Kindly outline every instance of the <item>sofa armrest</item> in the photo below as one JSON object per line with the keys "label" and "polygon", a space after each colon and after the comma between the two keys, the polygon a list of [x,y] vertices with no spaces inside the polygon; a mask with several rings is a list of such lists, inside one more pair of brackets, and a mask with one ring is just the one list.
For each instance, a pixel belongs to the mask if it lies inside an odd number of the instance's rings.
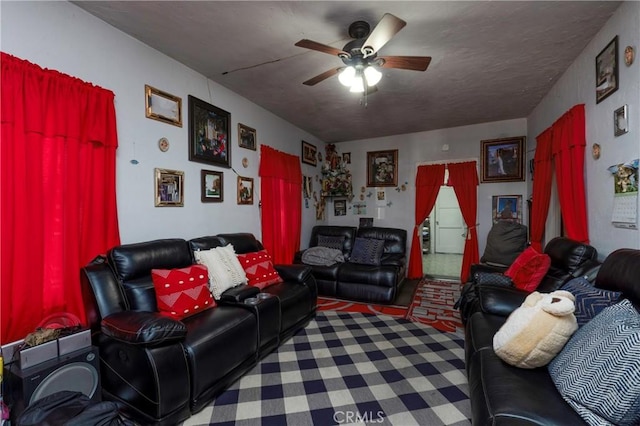
{"label": "sofa armrest", "polygon": [[308,280],[311,275],[311,269],[308,265],[298,264],[292,265],[274,265],[274,267],[282,279],[285,281],[297,282],[303,284]]}
{"label": "sofa armrest", "polygon": [[488,313],[503,316],[508,316],[516,309],[520,307],[529,293],[513,287],[509,287],[490,285],[479,285],[474,289],[476,290],[481,309],[484,313]]}
{"label": "sofa armrest", "polygon": [[382,256],[380,264],[383,265],[389,265],[402,267],[406,265],[406,256],[401,253],[389,253]]}
{"label": "sofa armrest", "polygon": [[220,303],[229,303],[233,304],[240,303],[246,299],[252,297],[256,296],[260,291],[260,289],[256,287],[247,285],[241,285],[229,289],[222,293],[220,299]]}
{"label": "sofa armrest", "polygon": [[162,346],[182,341],[186,335],[186,328],[185,324],[177,320],[162,315],[156,312],[144,312],[124,311],[109,315],[101,320],[101,330],[103,334],[117,340],[131,344],[137,345],[156,346]]}

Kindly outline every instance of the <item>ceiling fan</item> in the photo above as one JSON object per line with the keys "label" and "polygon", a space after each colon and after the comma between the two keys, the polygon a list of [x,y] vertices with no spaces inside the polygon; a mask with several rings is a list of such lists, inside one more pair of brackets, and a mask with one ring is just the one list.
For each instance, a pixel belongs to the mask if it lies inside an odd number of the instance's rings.
{"label": "ceiling fan", "polygon": [[295,44],[296,46],[338,56],[346,66],[330,69],[302,83],[305,85],[312,86],[338,73],[341,84],[350,87],[351,92],[371,92],[382,76],[378,68],[392,68],[419,71],[426,71],[432,57],[408,56],[378,56],[378,51],[396,34],[405,26],[406,22],[387,12],[371,32],[369,23],[362,21],[356,21],[349,26],[348,33],[354,39],[345,45],[342,50],[320,43],[306,39],[301,40]]}

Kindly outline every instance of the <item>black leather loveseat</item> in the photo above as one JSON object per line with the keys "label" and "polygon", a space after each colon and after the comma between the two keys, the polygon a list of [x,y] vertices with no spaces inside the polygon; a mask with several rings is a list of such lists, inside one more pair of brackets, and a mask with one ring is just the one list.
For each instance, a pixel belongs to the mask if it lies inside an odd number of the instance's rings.
{"label": "black leather loveseat", "polygon": [[216,396],[256,364],[257,360],[307,324],[315,315],[317,296],[316,284],[309,268],[303,265],[275,266],[284,282],[264,288],[262,299],[255,298],[261,290],[245,285],[232,288],[223,293],[216,306],[179,321],[159,314],[150,270],[181,268],[194,264],[193,251],[232,244],[237,254],[259,251],[264,247],[251,234],[239,233],[199,238],[189,241],[181,239],[167,239],[117,246],[108,251],[106,257],[100,258],[83,268],[81,273],[83,296],[88,321],[93,333],[93,342],[100,350],[103,395],[107,398],[123,403],[128,414],[143,424],[176,424],[203,408]]}
{"label": "black leather loveseat", "polygon": [[[585,424],[584,420],[568,405],[557,390],[546,367],[531,369],[522,369],[505,364],[493,351],[493,336],[505,322],[509,314],[521,305],[528,293],[513,288],[490,285],[477,285],[474,290],[475,296],[464,309],[468,314],[465,326],[465,355],[472,410],[473,425],[510,425],[514,424],[559,425],[572,425]],[[595,252],[595,248],[564,239],[553,243],[551,252],[562,247],[566,250],[566,264],[571,263],[574,268],[568,279],[562,280],[558,270],[550,272],[556,277],[546,277],[548,291],[554,291],[562,283],[585,274],[585,278],[592,279],[596,288],[622,292],[622,296],[630,299],[637,307],[640,302],[640,250],[622,249],[610,254],[601,265],[593,259],[584,258],[578,255]]]}
{"label": "black leather loveseat", "polygon": [[[378,303],[393,303],[405,278],[406,272],[406,245],[407,235],[406,230],[401,229],[378,227],[366,227],[360,228],[344,226],[315,226],[312,231],[309,247],[318,247],[320,237],[338,237],[342,239],[342,245],[341,249],[346,261],[328,265],[316,265],[310,266],[318,286],[318,293],[321,295],[356,301]],[[349,261],[354,244],[356,238],[384,240],[384,247],[379,265],[360,264]],[[294,263],[302,263],[304,250],[295,255]]]}

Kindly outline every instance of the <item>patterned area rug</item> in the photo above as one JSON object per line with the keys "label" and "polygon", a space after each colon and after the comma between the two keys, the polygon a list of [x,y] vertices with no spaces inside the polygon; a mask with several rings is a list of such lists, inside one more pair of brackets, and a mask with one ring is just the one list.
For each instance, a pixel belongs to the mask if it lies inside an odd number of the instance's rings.
{"label": "patterned area rug", "polygon": [[470,425],[471,408],[468,396],[468,386],[464,368],[464,341],[456,335],[402,319],[357,313],[331,312],[319,312],[308,326],[266,357],[255,367],[216,399],[212,404],[183,423],[184,426],[203,425],[322,425],[343,424],[420,425]]}
{"label": "patterned area rug", "polygon": [[408,313],[406,318],[412,321],[429,325],[443,331],[452,332],[463,335],[464,331],[459,311],[453,308],[453,306],[460,296],[461,290],[461,284],[457,281],[448,281],[423,279],[418,286]]}
{"label": "patterned area rug", "polygon": [[460,296],[461,286],[458,281],[435,280],[423,278],[417,286],[410,305],[406,306],[367,304],[323,297],[318,297],[318,310],[325,311],[355,312],[391,316],[397,318],[405,318],[411,321],[427,324],[441,331],[463,334],[464,331],[459,312],[452,307]]}

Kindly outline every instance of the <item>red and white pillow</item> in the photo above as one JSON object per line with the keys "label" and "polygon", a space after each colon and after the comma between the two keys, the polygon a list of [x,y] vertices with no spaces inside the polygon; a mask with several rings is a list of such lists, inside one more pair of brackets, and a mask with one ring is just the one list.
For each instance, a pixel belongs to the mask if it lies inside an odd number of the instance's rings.
{"label": "red and white pillow", "polygon": [[278,273],[275,269],[270,256],[265,249],[260,251],[236,255],[245,272],[249,285],[257,287],[261,290],[271,285],[282,282],[282,280]]}
{"label": "red and white pillow", "polygon": [[208,272],[206,267],[202,265],[193,265],[189,267],[177,269],[152,269],[151,274],[153,283],[155,288],[158,310],[163,314],[176,319],[181,319],[217,305],[211,295],[208,285]]}
{"label": "red and white pillow", "polygon": [[538,286],[549,269],[551,262],[550,257],[546,254],[537,252],[534,248],[528,247],[517,257],[513,263],[503,274],[507,276],[513,281],[515,287],[532,293]]}

